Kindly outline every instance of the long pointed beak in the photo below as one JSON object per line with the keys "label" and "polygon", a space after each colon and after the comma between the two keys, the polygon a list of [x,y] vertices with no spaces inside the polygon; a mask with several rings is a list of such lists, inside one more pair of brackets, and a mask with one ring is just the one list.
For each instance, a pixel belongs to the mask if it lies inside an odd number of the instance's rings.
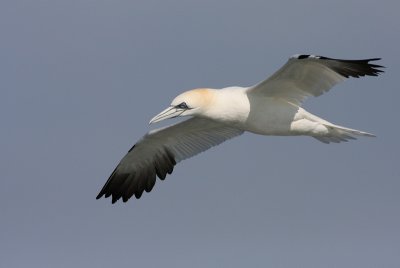
{"label": "long pointed beak", "polygon": [[150,124],[154,123],[159,122],[166,119],[173,118],[180,116],[185,110],[186,109],[181,109],[174,107],[168,107],[168,108],[164,110],[160,113],[151,119],[149,123]]}

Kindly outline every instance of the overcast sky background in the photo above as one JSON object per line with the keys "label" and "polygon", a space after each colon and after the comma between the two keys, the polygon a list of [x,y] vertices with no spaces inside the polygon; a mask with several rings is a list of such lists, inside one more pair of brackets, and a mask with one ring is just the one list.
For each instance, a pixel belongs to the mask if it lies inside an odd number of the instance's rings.
{"label": "overcast sky background", "polygon": [[[0,115],[1,124],[0,155],[1,182],[0,193],[0,267],[382,267],[400,267],[400,234],[399,109],[400,89],[398,83],[400,71],[399,1],[346,0],[328,1],[177,1],[148,0],[144,1],[32,1],[2,0],[0,4]],[[252,85],[264,79],[285,63],[288,57],[297,53],[314,53],[330,57],[356,59],[382,56],[386,71],[381,77],[348,80],[321,97],[307,100],[305,108],[329,121],[376,134],[378,138],[364,138],[347,143],[326,145],[307,137],[268,137],[246,134],[179,164],[166,180],[157,182],[152,192],[137,200],[111,205],[111,199],[94,200],[97,194],[118,162],[131,146],[150,129],[158,126],[148,126],[149,119],[166,107],[175,96],[185,90],[198,87],[223,87],[233,85]]]}

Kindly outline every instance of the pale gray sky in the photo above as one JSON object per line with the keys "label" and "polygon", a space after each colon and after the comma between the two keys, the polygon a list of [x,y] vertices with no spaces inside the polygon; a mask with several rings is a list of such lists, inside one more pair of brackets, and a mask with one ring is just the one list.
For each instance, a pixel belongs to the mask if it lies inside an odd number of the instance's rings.
{"label": "pale gray sky", "polygon": [[[2,125],[0,164],[2,175],[0,191],[0,267],[327,267],[400,267],[400,194],[398,101],[399,97],[399,1],[226,1],[147,1],[43,1],[4,0],[0,4],[0,118]],[[378,138],[363,138],[349,143],[326,145],[308,137],[266,137],[246,134],[178,165],[173,174],[140,199],[112,205],[109,199],[94,200],[96,195],[120,159],[132,145],[153,126],[148,126],[149,119],[163,109],[175,95],[190,88],[253,84],[265,78],[285,63],[288,57],[297,53],[313,53],[331,57],[356,59],[382,56],[386,71],[381,77],[348,80],[321,97],[308,100],[304,105],[308,110],[334,123],[374,133]]]}

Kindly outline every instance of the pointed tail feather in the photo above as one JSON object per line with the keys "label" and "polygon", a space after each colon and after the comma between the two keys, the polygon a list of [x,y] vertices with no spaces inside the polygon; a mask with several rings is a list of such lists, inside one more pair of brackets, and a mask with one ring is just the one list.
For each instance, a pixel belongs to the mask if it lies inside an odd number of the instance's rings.
{"label": "pointed tail feather", "polygon": [[377,137],[373,134],[353,129],[335,125],[325,124],[324,125],[326,126],[328,130],[328,134],[327,134],[323,136],[312,136],[316,139],[324,143],[328,144],[332,142],[333,143],[348,142],[346,141],[358,139],[356,138],[360,136],[371,137]]}

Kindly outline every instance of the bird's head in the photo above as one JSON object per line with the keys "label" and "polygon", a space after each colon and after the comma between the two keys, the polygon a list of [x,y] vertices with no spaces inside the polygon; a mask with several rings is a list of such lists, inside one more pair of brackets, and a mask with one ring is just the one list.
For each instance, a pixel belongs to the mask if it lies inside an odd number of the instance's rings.
{"label": "bird's head", "polygon": [[201,114],[207,106],[211,104],[213,97],[213,90],[211,89],[201,88],[203,89],[195,89],[187,91],[177,96],[171,103],[169,107],[154,117],[150,120],[149,124],[159,122],[166,119],[173,118],[181,116],[195,116]]}

